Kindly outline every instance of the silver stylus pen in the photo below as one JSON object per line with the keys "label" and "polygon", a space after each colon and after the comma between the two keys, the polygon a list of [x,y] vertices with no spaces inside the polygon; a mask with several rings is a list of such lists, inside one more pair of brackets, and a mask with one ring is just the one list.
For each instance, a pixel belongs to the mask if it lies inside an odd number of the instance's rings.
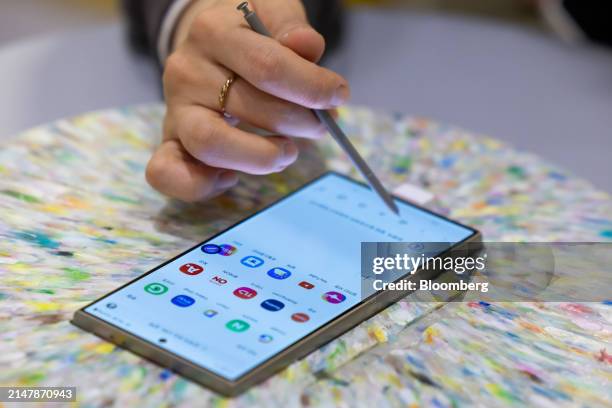
{"label": "silver stylus pen", "polygon": [[[393,199],[365,161],[358,152],[327,110],[312,109],[313,112],[321,122],[325,125],[332,136],[349,157],[355,166],[366,180],[370,186],[379,196],[384,202],[390,210],[399,215],[399,210]],[[254,31],[264,36],[271,37],[269,32],[255,13],[248,6],[248,2],[241,2],[237,7],[238,10],[242,11],[247,22]]]}

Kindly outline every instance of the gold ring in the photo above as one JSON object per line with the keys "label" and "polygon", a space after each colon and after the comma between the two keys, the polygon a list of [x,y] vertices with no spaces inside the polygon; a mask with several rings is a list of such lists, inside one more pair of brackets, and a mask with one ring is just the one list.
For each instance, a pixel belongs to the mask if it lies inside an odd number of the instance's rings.
{"label": "gold ring", "polygon": [[225,114],[226,113],[225,108],[228,94],[231,87],[235,79],[235,74],[232,73],[225,82],[221,89],[221,91],[218,98],[220,111]]}

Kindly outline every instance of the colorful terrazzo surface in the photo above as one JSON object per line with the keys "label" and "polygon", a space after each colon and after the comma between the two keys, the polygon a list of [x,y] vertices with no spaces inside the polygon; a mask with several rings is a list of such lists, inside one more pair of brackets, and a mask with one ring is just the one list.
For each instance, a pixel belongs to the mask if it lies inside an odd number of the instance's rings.
{"label": "colorful terrazzo surface", "polygon": [[[434,303],[400,302],[238,398],[230,401],[76,328],[67,322],[78,308],[304,183],[328,168],[354,174],[348,161],[331,141],[305,146],[300,161],[283,174],[266,177],[244,177],[236,189],[212,202],[200,205],[186,205],[167,201],[147,186],[142,172],[160,131],[163,109],[156,105],[88,114],[26,132],[0,149],[0,385],[77,386],[80,406],[290,406],[294,405],[381,406],[535,405],[608,406],[612,403],[612,309],[609,303]],[[425,120],[353,108],[341,110],[341,124],[389,188],[410,181],[437,194],[432,208],[480,229],[488,241],[607,241],[612,240],[612,202],[607,194],[531,155],[518,152],[497,141]]]}

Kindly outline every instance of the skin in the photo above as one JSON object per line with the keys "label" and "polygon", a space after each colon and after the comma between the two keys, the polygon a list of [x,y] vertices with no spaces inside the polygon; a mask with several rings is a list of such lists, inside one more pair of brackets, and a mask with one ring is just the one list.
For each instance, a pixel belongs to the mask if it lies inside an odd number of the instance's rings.
{"label": "skin", "polygon": [[[347,81],[338,74],[316,65],[325,50],[324,39],[308,23],[300,0],[251,0],[250,4],[273,35],[274,39],[262,36],[252,31],[236,8],[238,0],[200,0],[193,2],[183,15],[175,33],[173,52],[166,61],[163,80],[167,108],[162,142],[148,162],[146,180],[157,190],[167,195],[188,202],[202,201],[217,195],[237,184],[239,172],[261,175],[283,171],[298,158],[298,149],[294,137],[316,139],[325,134],[325,129],[308,108],[332,109],[346,102],[351,94]],[[232,117],[227,118],[220,111],[218,97],[222,86],[233,71],[237,76],[228,94],[225,111]],[[235,126],[240,122],[271,132],[273,136],[261,136]]]}

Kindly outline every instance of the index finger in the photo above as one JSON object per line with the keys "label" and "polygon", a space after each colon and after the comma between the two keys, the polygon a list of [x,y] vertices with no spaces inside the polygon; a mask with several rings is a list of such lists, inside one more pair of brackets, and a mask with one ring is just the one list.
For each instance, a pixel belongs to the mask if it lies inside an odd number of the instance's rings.
{"label": "index finger", "polygon": [[347,81],[342,77],[334,72],[319,66],[301,57],[293,51],[274,40],[254,32],[243,26],[225,31],[225,47],[215,47],[212,51],[215,60],[263,91],[303,106],[316,109],[326,109],[340,106],[348,100],[350,93]]}

